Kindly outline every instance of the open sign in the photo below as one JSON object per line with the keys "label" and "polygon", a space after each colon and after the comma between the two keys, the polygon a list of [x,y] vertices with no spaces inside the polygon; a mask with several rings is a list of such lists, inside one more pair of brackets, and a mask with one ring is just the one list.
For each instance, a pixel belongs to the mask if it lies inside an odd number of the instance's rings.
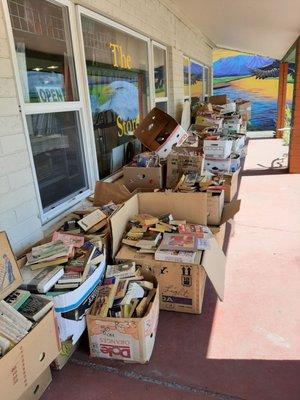
{"label": "open sign", "polygon": [[65,101],[64,95],[63,91],[61,87],[53,86],[49,86],[45,87],[41,86],[37,86],[36,89],[40,102],[60,102]]}

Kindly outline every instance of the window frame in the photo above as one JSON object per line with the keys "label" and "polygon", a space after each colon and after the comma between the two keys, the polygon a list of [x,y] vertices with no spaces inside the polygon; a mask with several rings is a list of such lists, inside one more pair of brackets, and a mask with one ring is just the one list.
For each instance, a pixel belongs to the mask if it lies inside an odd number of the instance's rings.
{"label": "window frame", "polygon": [[[208,80],[211,79],[211,66],[208,66],[203,63],[196,60],[184,54],[183,55],[183,59],[188,60],[189,70],[188,69],[189,75],[189,95],[183,95],[185,96],[183,98],[185,102],[187,100],[191,102],[191,63],[195,63],[203,68],[202,81],[202,86],[203,90],[202,97],[201,101],[204,101],[205,96],[208,95],[209,97],[211,90],[211,83],[209,86],[208,82],[209,81],[205,82],[204,75],[205,77],[204,70],[207,69],[208,75]],[[183,68],[184,66],[184,61],[183,62]],[[183,87],[184,85],[184,80],[183,82]],[[210,90],[207,89],[209,88]]]}
{"label": "window frame", "polygon": [[[191,99],[191,65],[191,61],[189,57],[185,55],[183,55],[183,70],[182,68],[183,76],[183,85],[184,101],[188,100],[190,103]],[[185,87],[184,84],[184,67],[185,65],[184,60],[187,60],[188,62],[188,89],[189,93],[187,96],[184,92]]]}
{"label": "window frame", "polygon": [[[167,47],[164,45],[160,43],[153,40],[151,40],[151,52],[152,58],[151,60],[153,64],[151,68],[151,69],[153,76],[153,106],[155,107],[157,102],[158,103],[166,103],[167,105],[167,114],[169,111],[169,83],[168,64],[169,66],[168,58],[168,54]],[[167,96],[163,97],[156,97],[155,94],[155,73],[154,68],[155,62],[154,51],[154,47],[164,50],[165,54],[166,79],[165,86],[166,84],[166,92]]]}
{"label": "window frame", "polygon": [[[151,40],[150,38],[135,31],[130,28],[107,17],[98,12],[93,11],[81,5],[76,5],[75,8],[77,25],[78,29],[77,30],[80,53],[80,65],[82,76],[82,81],[84,88],[84,93],[86,105],[86,113],[88,128],[91,134],[94,145],[95,166],[98,179],[99,179],[97,156],[94,134],[93,119],[91,109],[86,61],[82,24],[81,17],[82,15],[104,24],[110,27],[115,28],[129,35],[139,39],[145,41],[147,45],[149,88],[149,92],[147,95],[147,112],[154,107],[154,74],[151,73],[152,67],[152,55]],[[121,169],[102,179],[101,180],[105,182],[113,182],[123,176],[123,170]]]}
{"label": "window frame", "polygon": [[[86,106],[83,94],[83,81],[82,72],[80,66],[80,53],[76,35],[76,23],[74,5],[70,0],[51,0],[48,2],[67,8],[71,43],[69,43],[72,47],[78,94],[78,100],[74,101],[39,103],[25,103],[16,51],[12,25],[11,23],[8,4],[8,0],[4,0],[3,4],[5,21],[6,21],[8,37],[14,73],[17,89],[17,97],[23,125],[28,153],[32,172],[35,191],[39,209],[39,214],[42,225],[57,217],[92,193],[92,189],[97,176],[95,166],[96,157],[93,151],[94,144],[88,132],[86,113]],[[60,201],[50,209],[45,211],[42,204],[37,175],[26,117],[29,115],[43,113],[58,113],[60,112],[77,112],[79,124],[78,127],[83,145],[83,162],[85,167],[86,183],[86,187],[82,192],[65,198]]]}

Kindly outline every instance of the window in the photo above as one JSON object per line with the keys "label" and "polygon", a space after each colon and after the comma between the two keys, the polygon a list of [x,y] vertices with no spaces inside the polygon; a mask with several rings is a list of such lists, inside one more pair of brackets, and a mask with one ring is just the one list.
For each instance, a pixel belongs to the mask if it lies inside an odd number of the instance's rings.
{"label": "window", "polygon": [[202,95],[203,97],[203,66],[196,62],[191,60],[190,63],[190,87],[191,105],[203,100]]}
{"label": "window", "polygon": [[150,109],[149,82],[149,63],[148,58],[149,40],[134,32],[97,14],[79,7],[81,16],[82,36],[84,48],[88,90],[96,148],[99,174],[100,178],[104,178],[112,174],[130,161],[136,153],[141,151],[140,143],[135,137],[133,132]]}
{"label": "window", "polygon": [[184,91],[184,98],[185,100],[189,100],[190,98],[190,62],[189,58],[184,56],[183,59],[183,73]]}
{"label": "window", "polygon": [[167,65],[167,54],[166,47],[152,41],[153,56],[154,72],[154,83],[155,89],[154,87],[155,106],[159,108],[165,112],[168,112],[168,92]]}
{"label": "window", "polygon": [[7,0],[13,36],[13,43],[15,48],[14,63],[18,71],[18,83],[22,113],[28,135],[35,172],[35,179],[39,195],[42,221],[45,222],[84,197],[88,192],[88,179],[84,153],[82,113],[82,107],[79,97],[71,36],[68,6],[62,4],[58,1],[34,0]]}
{"label": "window", "polygon": [[205,79],[207,79],[207,75],[205,75],[205,70],[209,70],[199,63],[185,56],[183,58],[183,72],[184,94],[184,100],[190,100],[192,105],[199,101],[203,101],[206,93],[207,87],[205,84]]}
{"label": "window", "polygon": [[204,68],[203,81],[203,99],[211,95],[211,78],[210,71],[211,73],[211,68],[205,66]]}

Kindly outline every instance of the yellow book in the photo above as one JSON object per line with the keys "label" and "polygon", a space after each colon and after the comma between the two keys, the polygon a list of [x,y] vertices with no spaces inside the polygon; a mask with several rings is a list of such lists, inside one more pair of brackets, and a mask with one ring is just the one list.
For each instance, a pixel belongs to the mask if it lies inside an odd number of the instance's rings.
{"label": "yellow book", "polygon": [[68,257],[59,257],[59,258],[49,261],[38,263],[30,265],[31,270],[34,270],[54,266],[60,265],[65,263],[68,262]]}

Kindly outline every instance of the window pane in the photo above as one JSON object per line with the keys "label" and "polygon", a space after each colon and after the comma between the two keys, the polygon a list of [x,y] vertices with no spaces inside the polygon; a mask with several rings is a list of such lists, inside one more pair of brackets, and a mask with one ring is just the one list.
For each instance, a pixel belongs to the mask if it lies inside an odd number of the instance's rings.
{"label": "window pane", "polygon": [[166,52],[164,49],[154,46],[153,45],[154,63],[154,68],[155,90],[155,96],[156,98],[163,97],[167,97],[167,89],[166,66]]}
{"label": "window pane", "polygon": [[168,112],[167,107],[167,102],[157,102],[155,105],[156,107],[163,111],[167,113]]}
{"label": "window pane", "polygon": [[67,7],[55,4],[51,2],[43,0],[8,0],[9,10],[22,86],[25,102],[31,103],[42,102],[56,102],[78,100],[78,97],[74,64]]}
{"label": "window pane", "polygon": [[83,33],[91,108],[93,121],[99,173],[100,178],[104,178],[130,161],[137,150],[138,145],[133,133],[135,129],[146,114],[148,109],[148,90],[149,86],[148,59],[148,49],[147,42],[87,17],[82,16]]}
{"label": "window pane", "polygon": [[184,96],[188,96],[190,95],[189,88],[189,68],[190,66],[189,59],[185,57],[183,59],[183,69],[184,87]]}
{"label": "window pane", "polygon": [[195,103],[199,101],[199,99],[202,100],[203,90],[203,67],[200,65],[196,63],[191,62],[191,104]]}
{"label": "window pane", "polygon": [[83,159],[81,135],[78,112],[74,111],[70,112],[65,112],[27,115],[27,121],[34,161],[42,204],[44,211],[47,211],[56,205],[87,189],[87,181]]}
{"label": "window pane", "polygon": [[203,96],[205,96],[209,95],[209,89],[210,91],[209,84],[209,69],[206,67],[204,67],[204,81],[203,86],[204,84],[203,91]]}

